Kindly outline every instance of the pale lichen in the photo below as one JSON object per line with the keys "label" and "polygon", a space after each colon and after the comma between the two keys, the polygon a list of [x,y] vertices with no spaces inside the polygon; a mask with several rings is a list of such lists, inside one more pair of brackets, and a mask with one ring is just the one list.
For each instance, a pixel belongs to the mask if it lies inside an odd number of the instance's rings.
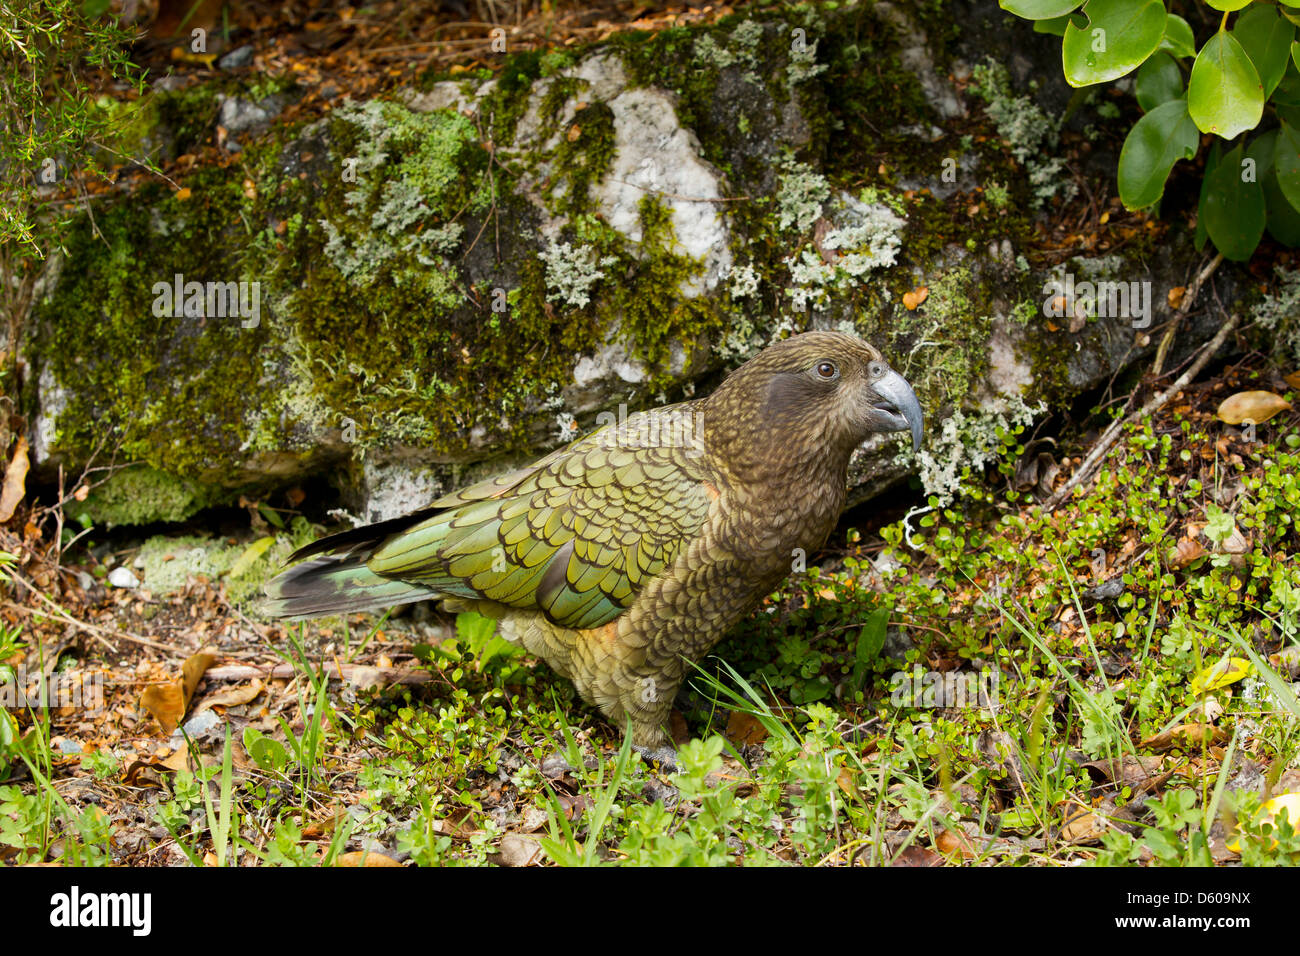
{"label": "pale lichen", "polygon": [[995,460],[1011,436],[1046,410],[1043,404],[1030,406],[1018,395],[1005,401],[1005,408],[967,413],[958,409],[944,421],[938,435],[929,438],[926,446],[917,455],[920,477],[925,494],[937,498],[938,507],[947,506],[959,495],[965,492],[972,477],[979,479],[985,466]]}
{"label": "pale lichen", "polygon": [[985,101],[987,113],[1014,156],[1027,172],[1034,204],[1038,206],[1059,193],[1067,199],[1074,193],[1075,186],[1064,173],[1064,158],[1055,154],[1059,145],[1060,120],[1051,118],[1028,96],[1014,94],[1011,89],[1008,71],[1002,64],[989,57],[984,64],[977,64],[972,69],[971,91]]}
{"label": "pale lichen", "polygon": [[808,232],[823,213],[823,204],[830,198],[831,188],[827,179],[805,164],[788,159],[784,165],[784,171],[780,178],[777,195],[778,227],[782,230],[796,229],[800,232]]}
{"label": "pale lichen", "polygon": [[1277,279],[1277,286],[1254,307],[1252,315],[1256,323],[1273,334],[1274,341],[1278,343],[1277,350],[1290,361],[1300,363],[1300,271],[1278,266],[1274,268]]}
{"label": "pale lichen", "polygon": [[561,303],[576,308],[584,308],[591,300],[591,289],[605,277],[603,270],[617,264],[618,258],[614,256],[600,256],[592,246],[574,246],[567,242],[551,242],[538,255],[545,264],[545,279],[548,291],[547,297],[549,301]]}

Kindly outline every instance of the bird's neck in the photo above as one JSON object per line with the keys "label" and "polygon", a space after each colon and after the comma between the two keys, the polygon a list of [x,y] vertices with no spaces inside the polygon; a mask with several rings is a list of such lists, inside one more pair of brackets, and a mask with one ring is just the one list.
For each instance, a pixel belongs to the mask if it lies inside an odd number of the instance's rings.
{"label": "bird's neck", "polygon": [[830,441],[822,434],[818,423],[808,423],[803,427],[784,425],[774,428],[765,423],[726,415],[713,415],[706,405],[702,420],[709,463],[736,502],[764,502],[767,509],[775,508],[806,517],[813,523],[835,522],[846,498],[848,466],[854,447]]}

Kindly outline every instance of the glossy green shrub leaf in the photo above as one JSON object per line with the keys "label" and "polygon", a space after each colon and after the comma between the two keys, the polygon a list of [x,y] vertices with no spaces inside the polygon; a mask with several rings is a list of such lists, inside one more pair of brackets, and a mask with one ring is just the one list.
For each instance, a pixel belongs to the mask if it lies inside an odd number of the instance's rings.
{"label": "glossy green shrub leaf", "polygon": [[[1245,164],[1246,157],[1243,145],[1239,145],[1224,155],[1219,164],[1206,178],[1199,215],[1203,219],[1210,239],[1225,258],[1235,261],[1245,261],[1251,256],[1263,235],[1266,222],[1265,198],[1253,164]],[[1242,175],[1250,169],[1251,175]]]}
{"label": "glossy green shrub leaf", "polygon": [[1193,31],[1185,19],[1175,14],[1167,14],[1164,35],[1159,45],[1159,49],[1179,58],[1195,55],[1196,49]]}
{"label": "glossy green shrub leaf", "polygon": [[1253,64],[1238,40],[1229,33],[1221,30],[1208,40],[1196,57],[1188,86],[1188,105],[1189,113],[1199,129],[1229,139],[1256,126],[1262,115],[1264,99],[1260,78]]}
{"label": "glossy green shrub leaf", "polygon": [[1004,10],[1025,19],[1034,20],[1042,20],[1060,17],[1078,8],[1083,0],[999,0],[999,6]]}
{"label": "glossy green shrub leaf", "polygon": [[1273,169],[1277,130],[1270,130],[1252,139],[1247,147],[1246,155],[1256,161],[1258,174],[1261,178]]}
{"label": "glossy green shrub leaf", "polygon": [[1273,163],[1281,191],[1293,207],[1300,211],[1300,130],[1283,119],[1277,132]]}
{"label": "glossy green shrub leaf", "polygon": [[1300,72],[1294,64],[1289,66],[1281,81],[1270,99],[1271,105],[1275,107],[1300,107]]}
{"label": "glossy green shrub leaf", "polygon": [[1198,251],[1203,250],[1209,238],[1204,215],[1200,212],[1205,208],[1209,192],[1209,184],[1213,173],[1217,168],[1220,162],[1221,150],[1221,140],[1214,140],[1206,159],[1198,202],[1198,213],[1194,239],[1195,247]]}
{"label": "glossy green shrub leaf", "polygon": [[1176,60],[1166,52],[1156,52],[1138,70],[1135,83],[1135,94],[1139,104],[1144,112],[1149,112],[1161,104],[1181,97],[1184,92],[1182,75]]}
{"label": "glossy green shrub leaf", "polygon": [[1125,206],[1131,209],[1141,208],[1154,204],[1161,196],[1170,171],[1177,160],[1193,158],[1199,145],[1199,133],[1188,114],[1186,100],[1177,99],[1158,106],[1139,119],[1127,136],[1121,151],[1118,170],[1119,195]]}
{"label": "glossy green shrub leaf", "polygon": [[1164,37],[1167,15],[1162,0],[1088,0],[1083,11],[1089,20],[1088,26],[1082,29],[1071,23],[1066,29],[1062,45],[1063,68],[1066,80],[1071,86],[1080,87],[1110,81],[1126,75],[1144,62],[1157,48]]}
{"label": "glossy green shrub leaf", "polygon": [[1286,71],[1296,26],[1277,14],[1273,7],[1256,5],[1239,16],[1230,34],[1238,40],[1255,67],[1263,86],[1263,93],[1266,98],[1271,95]]}
{"label": "glossy green shrub leaf", "polygon": [[1058,36],[1063,36],[1068,25],[1073,22],[1077,26],[1081,28],[1086,25],[1086,18],[1078,13],[1072,13],[1059,17],[1034,21],[1033,28],[1034,32]]}
{"label": "glossy green shrub leaf", "polygon": [[1271,130],[1253,140],[1247,149],[1247,156],[1255,160],[1257,165],[1256,171],[1264,193],[1266,208],[1266,230],[1276,240],[1285,245],[1300,246],[1300,212],[1293,207],[1282,192],[1278,181],[1274,164],[1277,130]]}

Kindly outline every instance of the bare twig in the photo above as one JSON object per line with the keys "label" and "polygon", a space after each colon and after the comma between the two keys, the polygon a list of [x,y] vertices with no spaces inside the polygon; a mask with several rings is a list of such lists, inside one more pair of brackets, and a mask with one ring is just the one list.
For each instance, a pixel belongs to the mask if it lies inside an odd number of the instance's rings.
{"label": "bare twig", "polygon": [[1152,377],[1157,379],[1161,375],[1174,335],[1184,317],[1188,314],[1204,283],[1217,269],[1223,260],[1223,256],[1220,252],[1199,272],[1187,288],[1179,305],[1159,345],[1152,369]]}
{"label": "bare twig", "polygon": [[[77,619],[20,574],[11,571],[7,572],[13,580],[23,585],[35,596],[52,609],[53,614],[68,624],[84,630],[109,649],[116,653],[118,649],[103,637],[120,638],[131,642],[149,646],[174,654],[179,648],[119,630],[104,628]],[[5,601],[5,606],[29,613],[41,613],[31,608]]]}
{"label": "bare twig", "polygon": [[1196,360],[1169,388],[1153,397],[1137,412],[1117,419],[1108,427],[1086,458],[1067,483],[1051,495],[1042,505],[1044,510],[1050,512],[1066,500],[1075,488],[1092,477],[1097,470],[1112,446],[1116,443],[1126,424],[1151,415],[1166,404],[1198,375],[1238,323],[1241,316],[1235,313],[1224,324],[1209,343],[1205,346]]}
{"label": "bare twig", "polygon": [[[371,667],[364,665],[336,663],[325,668],[329,678],[350,681],[357,677],[382,681],[389,684],[411,685],[425,683],[434,679],[434,675],[427,671],[407,668],[383,667]],[[288,679],[296,676],[297,672],[292,664],[282,664],[263,666],[237,664],[214,666],[203,673],[206,680],[237,681],[256,679]]]}

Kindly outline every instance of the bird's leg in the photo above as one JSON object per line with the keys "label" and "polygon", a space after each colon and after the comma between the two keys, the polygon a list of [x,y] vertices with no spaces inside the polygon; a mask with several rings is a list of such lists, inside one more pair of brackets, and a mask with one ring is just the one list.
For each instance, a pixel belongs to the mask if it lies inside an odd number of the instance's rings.
{"label": "bird's leg", "polygon": [[671,709],[680,685],[681,676],[671,669],[654,672],[642,672],[636,676],[634,685],[620,695],[623,712],[631,717],[631,732],[633,749],[652,765],[658,763],[664,771],[675,772],[678,766],[673,742],[666,728],[670,722]]}

